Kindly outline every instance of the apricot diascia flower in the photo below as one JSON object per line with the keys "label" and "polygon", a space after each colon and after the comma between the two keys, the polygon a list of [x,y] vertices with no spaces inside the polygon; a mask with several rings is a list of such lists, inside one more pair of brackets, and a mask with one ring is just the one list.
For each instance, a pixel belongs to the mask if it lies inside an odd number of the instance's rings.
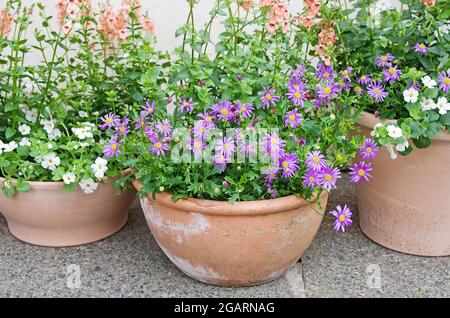
{"label": "apricot diascia flower", "polygon": [[0,37],[4,37],[8,36],[11,31],[13,21],[13,17],[10,12],[5,9],[1,9],[0,7]]}

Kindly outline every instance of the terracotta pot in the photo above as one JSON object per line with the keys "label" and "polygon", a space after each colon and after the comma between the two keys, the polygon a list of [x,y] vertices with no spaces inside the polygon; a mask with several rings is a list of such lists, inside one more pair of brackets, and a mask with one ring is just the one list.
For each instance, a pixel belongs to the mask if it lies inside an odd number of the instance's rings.
{"label": "terracotta pot", "polygon": [[[148,224],[154,237],[169,259],[182,271],[189,276],[205,283],[224,286],[248,286],[263,283],[274,279],[284,274],[290,267],[296,263],[311,243],[320,225],[329,193],[323,193],[320,199],[321,207],[294,196],[271,200],[231,203],[226,202],[194,199],[178,200],[175,204],[171,199],[171,195],[167,193],[158,193],[153,201],[151,194],[141,199],[141,204]],[[134,180],[135,187],[139,190],[142,184]]]}
{"label": "terracotta pot", "polygon": [[[117,196],[112,186],[115,179],[105,179],[104,184],[99,184],[98,188],[94,193],[87,195],[78,187],[74,192],[63,190],[64,182],[30,182],[31,190],[25,193],[17,193],[11,198],[7,198],[0,190],[0,211],[6,218],[10,232],[19,240],[36,245],[56,247],[81,245],[97,241],[113,235],[121,229],[127,221],[129,208],[133,201],[136,193],[133,188]],[[0,185],[5,180],[0,177]]]}
{"label": "terracotta pot", "polygon": [[[357,191],[361,229],[372,240],[388,248],[410,254],[426,256],[445,256],[450,254],[450,168],[450,134],[443,132],[440,136],[433,138],[431,146],[425,149],[415,149],[409,156],[399,156],[393,161],[385,147],[381,148],[377,157],[373,162],[372,180],[368,183],[362,183],[357,186]],[[380,121],[373,115],[368,113],[363,113],[359,122],[364,134],[368,137],[375,124]]]}

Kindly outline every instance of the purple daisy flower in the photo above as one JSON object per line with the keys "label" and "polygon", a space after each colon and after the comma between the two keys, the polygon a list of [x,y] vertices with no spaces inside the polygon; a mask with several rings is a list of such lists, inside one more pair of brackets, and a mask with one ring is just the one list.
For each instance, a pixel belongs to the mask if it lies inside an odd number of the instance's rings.
{"label": "purple daisy flower", "polygon": [[306,173],[303,177],[303,185],[308,188],[313,189],[316,187],[320,186],[320,177],[317,171],[315,171],[312,169],[308,169],[308,170]]}
{"label": "purple daisy flower", "polygon": [[150,149],[150,152],[155,154],[158,156],[162,156],[166,153],[164,152],[169,150],[169,145],[161,140],[156,140],[152,145]]}
{"label": "purple daisy flower", "polygon": [[306,139],[304,138],[296,137],[295,136],[292,140],[297,143],[301,146],[302,146],[302,147],[306,145]]}
{"label": "purple daisy flower", "polygon": [[394,60],[394,56],[392,54],[388,53],[387,54],[378,56],[376,58],[376,65],[379,67],[390,67],[391,62]]}
{"label": "purple daisy flower", "polygon": [[353,69],[354,68],[350,66],[340,72],[341,77],[348,81],[350,81],[350,74],[352,73]]}
{"label": "purple daisy flower", "polygon": [[117,136],[113,136],[110,141],[106,146],[103,152],[104,156],[108,158],[115,157],[119,155],[120,153],[119,145],[123,142],[119,140],[118,141]]}
{"label": "purple daisy flower", "polygon": [[298,83],[293,83],[289,85],[289,90],[287,94],[286,95],[291,102],[296,106],[303,106],[304,101],[308,100],[307,99],[306,93],[303,89],[304,85],[300,82]]}
{"label": "purple daisy flower", "polygon": [[139,130],[145,127],[147,120],[148,122],[147,112],[143,111],[142,111],[138,120],[136,121],[135,130]]}
{"label": "purple daisy flower", "polygon": [[269,167],[265,172],[265,177],[266,183],[270,184],[274,181],[278,179],[278,175],[279,169],[278,167]]}
{"label": "purple daisy flower", "polygon": [[337,96],[337,85],[333,82],[326,82],[321,84],[317,84],[317,90],[318,90],[317,94],[320,99],[327,102],[331,100],[333,98]]}
{"label": "purple daisy flower", "polygon": [[439,85],[440,83],[439,89],[443,91],[443,92],[447,92],[450,88],[450,71],[449,69],[446,73],[445,71],[440,74],[439,73],[438,79]]}
{"label": "purple daisy flower", "polygon": [[382,85],[381,81],[376,81],[368,85],[367,90],[368,95],[375,101],[378,102],[383,102],[384,100],[388,95],[389,94],[385,91],[385,87]]}
{"label": "purple daisy flower", "polygon": [[129,120],[128,116],[124,116],[122,119],[122,120],[117,128],[117,133],[119,136],[123,136],[127,135],[129,131],[129,127],[128,126]]}
{"label": "purple daisy flower", "polygon": [[298,80],[304,77],[305,71],[306,71],[306,67],[303,65],[298,65],[298,66],[292,69],[291,72],[291,79],[295,79]]}
{"label": "purple daisy flower", "polygon": [[361,95],[365,92],[364,91],[360,86],[356,85],[357,86],[354,86],[353,90],[357,95]]}
{"label": "purple daisy flower", "polygon": [[328,66],[322,63],[320,63],[317,70],[316,75],[317,77],[322,79],[326,81],[332,80],[334,76],[333,75],[334,69],[332,66]]}
{"label": "purple daisy flower", "polygon": [[279,137],[277,133],[272,133],[268,134],[266,133],[265,137],[264,150],[266,155],[277,156],[284,151],[285,143],[285,141]]}
{"label": "purple daisy flower", "polygon": [[350,172],[349,174],[351,177],[350,181],[354,183],[359,183],[363,180],[368,181],[372,176],[371,177],[370,172],[372,169],[372,164],[370,163],[365,163],[363,160],[362,162],[355,164],[354,167],[350,167]]}
{"label": "purple daisy flower", "polygon": [[206,111],[204,111],[204,113],[198,115],[202,120],[205,127],[210,128],[215,128],[216,126],[214,122],[214,118],[212,114],[211,114]]}
{"label": "purple daisy flower", "polygon": [[233,106],[231,102],[227,101],[221,101],[217,104],[215,104],[211,106],[213,112],[212,112],[215,117],[220,120],[225,120],[229,122],[234,119]]}
{"label": "purple daisy flower", "polygon": [[284,124],[286,127],[288,126],[292,128],[296,128],[302,123],[303,119],[301,114],[299,113],[298,113],[297,109],[290,110],[292,111],[287,112],[284,118]]}
{"label": "purple daisy flower", "polygon": [[154,143],[158,140],[158,136],[156,132],[154,131],[152,127],[148,126],[147,125],[144,129],[146,135],[149,140],[153,143]]}
{"label": "purple daisy flower", "polygon": [[357,80],[358,84],[362,85],[366,85],[372,82],[371,75],[361,75]]}
{"label": "purple daisy flower", "polygon": [[156,130],[157,128],[158,132],[162,134],[166,137],[170,136],[172,133],[172,127],[169,120],[168,119],[164,119],[162,122],[158,122],[156,125]]}
{"label": "purple daisy flower", "polygon": [[267,183],[266,182],[267,191],[271,194],[271,198],[274,199],[277,197],[278,193],[278,191],[276,189],[272,188],[272,185]]}
{"label": "purple daisy flower", "polygon": [[148,115],[152,115],[155,111],[156,107],[156,103],[157,102],[153,101],[150,103],[147,101],[143,107],[143,111],[145,111]]}
{"label": "purple daisy flower", "polygon": [[179,111],[182,112],[191,112],[193,109],[193,99],[191,98],[188,100],[184,98],[180,100],[179,105]]}
{"label": "purple daisy flower", "polygon": [[413,50],[417,53],[423,55],[427,55],[428,53],[428,49],[426,45],[422,43],[417,43],[413,46]]}
{"label": "purple daisy flower", "polygon": [[344,80],[340,80],[337,84],[338,90],[340,92],[342,92],[352,87],[351,86],[351,85],[349,81]]}
{"label": "purple daisy flower", "polygon": [[352,213],[350,209],[345,204],[343,208],[339,205],[337,205],[335,210],[331,211],[330,214],[331,214],[336,218],[333,224],[333,228],[336,232],[340,231],[345,232],[345,229],[351,225],[352,223],[351,216],[352,218]]}
{"label": "purple daisy flower", "polygon": [[400,75],[402,74],[401,70],[398,69],[397,66],[390,66],[390,67],[385,69],[383,72],[384,77],[385,81],[389,81],[391,84],[396,81],[400,79]]}
{"label": "purple daisy flower", "polygon": [[272,88],[264,88],[264,91],[258,94],[262,95],[261,96],[261,100],[263,108],[269,108],[270,105],[275,106],[276,104],[279,100],[279,96],[274,95],[276,92],[276,90]]}
{"label": "purple daisy flower", "polygon": [[368,160],[376,158],[377,154],[377,152],[379,149],[376,145],[374,141],[371,139],[367,139],[364,141],[364,145],[359,149],[359,153],[363,159]]}
{"label": "purple daisy flower", "polygon": [[214,165],[221,169],[221,170],[225,170],[227,166],[226,159],[223,154],[218,153],[214,158]]}
{"label": "purple daisy flower", "polygon": [[193,135],[194,133],[195,138],[203,140],[205,139],[207,131],[208,133],[209,128],[206,126],[205,121],[201,120],[194,122],[194,126],[192,129]]}
{"label": "purple daisy flower", "polygon": [[102,123],[99,128],[102,130],[111,129],[120,125],[120,120],[118,116],[113,114],[114,113],[110,113],[101,118],[102,122]]}
{"label": "purple daisy flower", "polygon": [[254,109],[252,104],[243,104],[239,101],[238,101],[235,106],[237,113],[241,115],[242,117],[246,119],[250,117]]}
{"label": "purple daisy flower", "polygon": [[230,137],[225,137],[224,139],[220,139],[216,141],[216,149],[215,147],[216,153],[222,154],[227,160],[231,158],[233,156],[235,149],[234,140]]}
{"label": "purple daisy flower", "polygon": [[195,159],[197,159],[201,158],[203,149],[205,148],[206,144],[202,140],[192,139],[191,140],[190,150],[192,150]]}
{"label": "purple daisy flower", "polygon": [[283,154],[281,158],[280,157],[280,161],[279,165],[282,170],[282,177],[285,178],[289,178],[293,177],[296,173],[298,169],[298,159],[296,155],[297,154],[291,153],[289,154]]}
{"label": "purple daisy flower", "polygon": [[328,190],[335,189],[336,187],[336,183],[337,179],[341,178],[340,172],[338,168],[334,168],[329,166],[326,166],[321,170],[319,174],[321,183],[324,190]]}
{"label": "purple daisy flower", "polygon": [[325,157],[324,156],[319,150],[314,150],[316,151],[308,152],[306,158],[306,163],[307,167],[312,169],[315,171],[319,171],[323,169],[326,165]]}

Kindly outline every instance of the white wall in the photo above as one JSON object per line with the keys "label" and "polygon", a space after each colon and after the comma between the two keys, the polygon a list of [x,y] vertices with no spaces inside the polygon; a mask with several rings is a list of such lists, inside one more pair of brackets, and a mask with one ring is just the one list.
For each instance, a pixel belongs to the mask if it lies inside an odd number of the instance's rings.
{"label": "white wall", "polygon": [[[171,51],[176,47],[180,40],[175,38],[175,30],[185,22],[188,14],[188,6],[186,0],[142,0],[143,10],[148,11],[149,15],[154,21],[156,30],[156,34],[158,41],[157,48]],[[209,19],[209,13],[213,7],[215,2],[214,0],[200,0],[195,12],[196,24],[202,27]],[[47,7],[47,11],[49,15],[56,15],[55,9],[57,0],[23,0],[23,4],[30,4],[38,2],[44,3]],[[291,8],[294,12],[298,12],[302,6],[303,0],[291,0]],[[116,9],[120,6],[121,0],[110,0]],[[220,25],[215,25],[212,31],[213,35],[220,31]],[[92,0],[93,6],[97,6],[104,1]],[[0,7],[5,7],[6,0],[0,0]],[[255,0],[255,3],[259,1]]]}

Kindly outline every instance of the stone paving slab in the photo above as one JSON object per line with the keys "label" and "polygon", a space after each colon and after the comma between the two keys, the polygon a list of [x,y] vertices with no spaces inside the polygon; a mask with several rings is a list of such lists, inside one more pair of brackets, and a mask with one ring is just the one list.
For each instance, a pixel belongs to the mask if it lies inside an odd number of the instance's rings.
{"label": "stone paving slab", "polygon": [[[170,262],[159,248],[150,233],[140,208],[135,206],[130,212],[130,220],[121,232],[105,240],[84,246],[68,248],[50,248],[38,247],[23,243],[13,237],[7,229],[5,219],[0,215],[0,297],[233,297],[357,297],[450,297],[450,257],[432,258],[410,256],[385,249],[366,238],[359,229],[356,216],[355,225],[348,232],[336,234],[331,230],[331,219],[326,219],[312,245],[299,263],[280,279],[266,284],[249,288],[222,288],[199,283],[184,275]],[[327,211],[339,203],[347,204],[357,213],[354,189],[343,182],[338,191],[332,195]],[[81,288],[67,288],[67,267],[73,264],[81,268]],[[377,269],[381,275],[378,281],[376,274]],[[373,288],[379,281],[381,288]]]}

